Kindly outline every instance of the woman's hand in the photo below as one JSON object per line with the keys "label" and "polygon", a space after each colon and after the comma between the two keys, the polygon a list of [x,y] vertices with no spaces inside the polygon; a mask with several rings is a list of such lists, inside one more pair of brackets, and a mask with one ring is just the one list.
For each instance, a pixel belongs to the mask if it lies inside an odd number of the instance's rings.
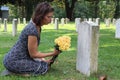
{"label": "woman's hand", "polygon": [[44,58],[36,58],[33,60],[39,61],[43,61],[49,63],[54,61],[51,60],[47,60]]}
{"label": "woman's hand", "polygon": [[41,58],[41,60],[48,63],[53,62],[52,60],[46,60],[45,58]]}
{"label": "woman's hand", "polygon": [[54,49],[53,54],[55,55],[57,55],[61,52],[58,50]]}

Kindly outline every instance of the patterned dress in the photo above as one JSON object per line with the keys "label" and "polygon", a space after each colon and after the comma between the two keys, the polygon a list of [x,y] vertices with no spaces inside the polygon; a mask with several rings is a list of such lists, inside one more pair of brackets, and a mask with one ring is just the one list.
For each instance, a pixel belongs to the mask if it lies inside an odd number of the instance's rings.
{"label": "patterned dress", "polygon": [[16,43],[11,49],[5,56],[3,62],[4,65],[6,69],[12,72],[22,74],[22,73],[25,74],[31,74],[35,75],[44,74],[47,72],[48,68],[48,63],[47,63],[43,61],[37,61],[30,57],[28,49],[28,37],[29,35],[36,36],[38,41],[38,46],[39,44],[40,38],[36,27],[31,20],[28,25],[25,27],[21,33],[21,34],[17,42]]}

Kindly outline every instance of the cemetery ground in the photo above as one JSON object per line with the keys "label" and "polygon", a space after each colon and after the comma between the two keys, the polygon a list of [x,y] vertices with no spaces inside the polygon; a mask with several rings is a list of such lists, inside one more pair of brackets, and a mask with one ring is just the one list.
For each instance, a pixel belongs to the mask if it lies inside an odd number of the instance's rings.
{"label": "cemetery ground", "polygon": [[[77,45],[77,33],[75,28],[75,24],[72,22],[68,23],[70,24],[65,24],[63,27],[60,23],[59,25],[59,29],[57,30],[54,29],[54,25],[53,24],[49,24],[49,25],[43,27],[41,35],[41,42],[38,50],[42,52],[48,52],[53,51],[54,47],[54,39],[58,37],[63,35],[67,35],[71,37],[71,46],[69,50],[67,51],[63,51],[59,56],[55,63],[52,65],[51,70],[49,70],[47,74],[40,76],[42,75],[35,77],[27,77],[27,78],[19,76],[0,76],[0,80],[98,80],[98,77],[102,75],[107,75],[108,79],[109,80],[119,80],[120,78],[120,39],[115,39],[115,26],[111,24],[111,26],[110,27],[106,27],[104,23],[101,23],[100,27],[99,44],[98,63],[98,72],[94,74],[93,74],[89,77],[87,77],[79,72],[80,71],[76,71],[76,63]],[[18,24],[18,29],[17,36],[13,37],[12,34],[12,24],[8,24],[7,27],[7,32],[4,32],[3,29],[3,25],[1,26],[0,31],[0,68],[0,72],[1,72],[5,69],[2,62],[3,60],[4,55],[6,54],[15,43],[17,40],[20,33],[24,27],[24,25],[22,24]]]}

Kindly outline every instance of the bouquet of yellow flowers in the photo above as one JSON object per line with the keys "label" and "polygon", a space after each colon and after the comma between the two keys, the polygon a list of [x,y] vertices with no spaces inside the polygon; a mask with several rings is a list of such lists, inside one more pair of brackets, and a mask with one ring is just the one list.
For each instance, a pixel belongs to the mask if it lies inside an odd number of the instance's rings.
{"label": "bouquet of yellow flowers", "polygon": [[[68,36],[61,36],[57,38],[56,38],[54,42],[55,42],[55,49],[60,51],[61,52],[67,50],[68,50],[71,45],[71,38]],[[56,56],[53,56],[52,60],[51,58],[52,62],[51,61],[50,65],[54,63],[55,59],[59,56],[58,55],[54,55]]]}
{"label": "bouquet of yellow flowers", "polygon": [[71,45],[70,42],[71,44],[71,38],[68,36],[62,36],[55,39],[55,45],[56,43],[55,48],[58,50],[63,51],[68,50]]}

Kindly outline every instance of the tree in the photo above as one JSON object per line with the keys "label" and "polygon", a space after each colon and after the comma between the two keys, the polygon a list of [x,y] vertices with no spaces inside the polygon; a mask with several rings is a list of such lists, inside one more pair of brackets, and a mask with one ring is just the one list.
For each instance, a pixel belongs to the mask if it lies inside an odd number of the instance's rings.
{"label": "tree", "polygon": [[62,1],[56,0],[54,0],[51,4],[54,9],[54,17],[59,18],[65,18],[66,17],[65,8],[65,4],[63,0]]}
{"label": "tree", "polygon": [[21,5],[25,7],[25,13],[26,15],[25,16],[27,20],[30,20],[31,17],[34,9],[36,5],[40,2],[46,2],[44,1],[52,2],[54,0],[19,0],[22,1],[23,5]]}
{"label": "tree", "polygon": [[119,0],[115,0],[116,4],[116,6],[114,18],[116,18],[120,17],[120,4],[119,6],[120,2]]}
{"label": "tree", "polygon": [[86,18],[90,17],[89,11],[91,10],[91,11],[93,10],[89,9],[88,3],[89,2],[85,1],[81,0],[83,1],[78,1],[75,3],[75,7],[73,13],[74,13],[73,17],[75,18],[79,17],[82,18]]}
{"label": "tree", "polygon": [[85,0],[88,1],[92,4],[90,5],[95,5],[93,6],[94,10],[93,9],[94,13],[93,11],[94,16],[91,17],[97,18],[98,17],[99,9],[98,5],[100,0]]}
{"label": "tree", "polygon": [[65,5],[66,17],[70,19],[71,20],[72,20],[73,12],[73,8],[74,10],[75,2],[78,0],[65,0]]}
{"label": "tree", "polygon": [[[73,12],[75,5],[75,4],[77,0],[53,0],[53,2],[59,2],[56,4],[58,4],[56,8],[55,6],[55,10],[59,5],[60,8],[60,4],[62,9],[63,6],[63,11],[65,7],[65,9],[66,17],[70,19],[71,21],[73,18]],[[61,3],[62,3],[63,4],[61,4]]]}
{"label": "tree", "polygon": [[110,0],[111,1],[100,1],[99,5],[101,18],[104,18],[102,19],[107,18],[113,18],[114,16],[115,10],[115,6],[116,6],[114,1]]}

